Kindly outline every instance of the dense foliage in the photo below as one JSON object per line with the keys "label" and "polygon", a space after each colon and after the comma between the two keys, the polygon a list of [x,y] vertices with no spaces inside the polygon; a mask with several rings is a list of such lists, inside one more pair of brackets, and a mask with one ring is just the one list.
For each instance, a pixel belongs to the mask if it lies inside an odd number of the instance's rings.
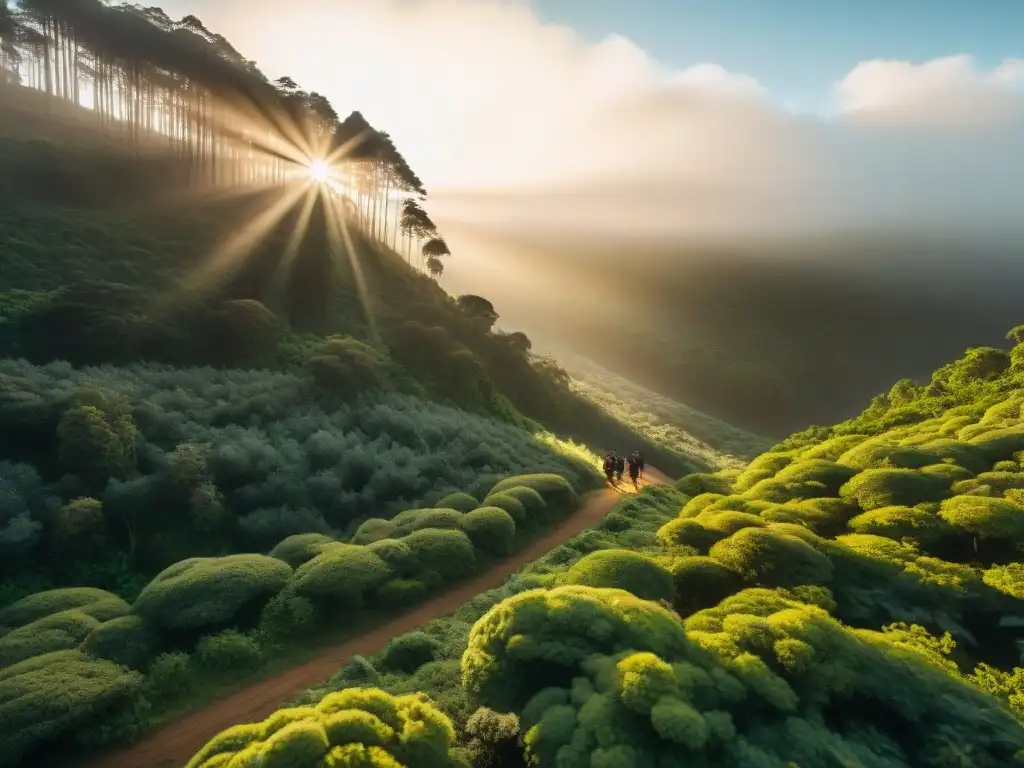
{"label": "dense foliage", "polygon": [[592,481],[593,468],[569,446],[540,440],[519,429],[401,395],[384,395],[330,408],[309,396],[310,381],[293,374],[142,367],[75,370],[66,365],[32,366],[23,362],[0,361],[0,540],[5,600],[35,585],[91,584],[134,596],[139,579],[185,557],[267,550],[289,535],[319,533],[337,538],[353,532],[363,520],[433,503],[453,489],[466,489],[482,498],[500,475],[557,470],[582,488]]}
{"label": "dense foliage", "polygon": [[[530,532],[563,518],[578,502],[576,491],[565,477],[543,473],[509,477],[484,486],[480,496],[531,499],[530,515],[521,518],[522,530],[505,510],[479,503],[467,511],[431,508],[409,510],[377,523],[389,526],[388,535],[365,544],[342,541],[322,533],[299,533],[281,540],[267,555],[249,554],[186,558],[167,567],[148,582],[131,603],[108,591],[74,586],[30,594],[0,609],[0,711],[7,712],[0,727],[0,764],[8,764],[71,741],[80,745],[116,742],[136,735],[155,716],[186,701],[203,681],[235,681],[259,671],[274,655],[352,626],[356,622],[415,603],[512,551]],[[396,639],[384,652],[384,665],[409,672],[433,658],[441,646],[432,637],[411,635]],[[407,696],[394,706],[411,709],[399,721],[425,719],[444,729],[427,704]],[[397,750],[396,755],[418,754],[400,733],[372,745]],[[253,741],[273,743],[301,735],[270,737],[282,723],[278,720]],[[337,733],[330,717],[324,723],[333,750]],[[472,497],[463,491],[454,497],[466,509]],[[70,680],[71,696],[58,689],[65,677]],[[251,750],[272,749],[263,743]]]}
{"label": "dense foliage", "polygon": [[396,694],[424,692],[455,721],[462,749],[476,765],[838,766],[939,768],[1012,765],[1024,760],[1024,671],[1018,661],[1024,612],[1019,521],[1024,518],[1024,405],[1016,368],[1019,346],[1004,356],[1011,364],[980,365],[975,354],[937,374],[944,387],[901,401],[892,393],[849,424],[800,435],[754,460],[746,469],[683,477],[676,489],[652,489],[618,507],[596,528],[586,531],[494,590],[409,638],[410,647],[423,649],[418,669],[386,663],[386,655],[351,661],[326,688],[308,692],[301,701],[314,702],[332,690],[370,684]]}

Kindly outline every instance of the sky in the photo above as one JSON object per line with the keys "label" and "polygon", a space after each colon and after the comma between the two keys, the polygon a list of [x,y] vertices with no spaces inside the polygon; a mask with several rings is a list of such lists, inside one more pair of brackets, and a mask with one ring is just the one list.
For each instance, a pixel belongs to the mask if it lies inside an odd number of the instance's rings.
{"label": "sky", "polygon": [[664,237],[883,227],[940,228],[965,232],[1020,228],[1019,202],[1024,193],[1024,3],[1007,0],[850,0],[289,0],[167,0],[170,14],[196,13],[212,29],[222,33],[272,77],[288,74],[304,87],[326,94],[342,114],[357,108],[376,126],[388,132],[431,191],[433,218],[468,230],[529,230],[557,236]]}

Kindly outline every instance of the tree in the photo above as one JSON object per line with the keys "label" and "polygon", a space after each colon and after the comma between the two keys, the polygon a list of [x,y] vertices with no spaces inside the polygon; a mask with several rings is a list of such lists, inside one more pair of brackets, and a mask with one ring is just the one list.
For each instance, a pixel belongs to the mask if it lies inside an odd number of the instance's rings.
{"label": "tree", "polygon": [[486,330],[490,330],[498,318],[498,314],[491,302],[477,295],[468,294],[458,297],[457,304],[460,310],[468,317],[480,325]]}

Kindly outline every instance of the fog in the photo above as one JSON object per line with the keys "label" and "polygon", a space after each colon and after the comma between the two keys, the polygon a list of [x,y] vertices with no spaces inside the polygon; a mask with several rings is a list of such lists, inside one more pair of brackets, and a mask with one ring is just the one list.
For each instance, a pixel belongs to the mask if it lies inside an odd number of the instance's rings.
{"label": "fog", "polygon": [[[930,61],[870,60],[853,63],[843,78],[824,86],[821,102],[797,113],[757,81],[755,73],[731,72],[711,61],[673,70],[622,36],[594,42],[540,20],[523,0],[295,0],[286,12],[272,2],[174,0],[170,12],[197,12],[274,77],[286,74],[329,97],[339,110],[358,109],[393,138],[432,193],[427,206],[453,250],[441,283],[453,293],[474,292],[492,299],[505,326],[578,349],[619,371],[759,428],[779,432],[854,412],[873,394],[904,375],[920,377],[970,344],[996,343],[1008,326],[1024,320],[1017,297],[1024,232],[1024,59],[1011,58],[987,69],[961,50]],[[747,388],[729,390],[730,376]]]}

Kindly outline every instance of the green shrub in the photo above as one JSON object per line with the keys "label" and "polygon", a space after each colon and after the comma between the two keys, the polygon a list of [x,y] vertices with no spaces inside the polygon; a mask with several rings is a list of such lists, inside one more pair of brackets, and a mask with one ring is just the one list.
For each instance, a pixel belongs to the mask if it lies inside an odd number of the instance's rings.
{"label": "green shrub", "polygon": [[720,534],[723,538],[747,527],[764,527],[766,524],[765,520],[758,516],[744,512],[730,511],[709,511],[702,512],[695,521],[699,523],[707,529]]}
{"label": "green shrub", "polygon": [[161,640],[157,631],[146,621],[138,616],[131,615],[117,618],[100,624],[87,635],[81,644],[81,650],[94,657],[108,660],[132,669],[143,669],[152,661],[159,649]]}
{"label": "green shrub", "polygon": [[541,495],[535,489],[523,486],[515,486],[503,490],[497,493],[493,492],[488,496],[511,496],[523,505],[525,512],[524,521],[527,526],[534,526],[547,519],[547,503]]}
{"label": "green shrub", "polygon": [[307,598],[293,594],[287,589],[269,600],[263,609],[259,626],[260,630],[269,638],[279,640],[294,638],[308,638],[317,626],[319,616],[315,605]]}
{"label": "green shrub", "polygon": [[546,590],[534,589],[506,598],[489,609],[473,626],[461,660],[462,682],[472,701],[500,711],[523,712],[523,708],[537,692],[550,686],[569,685],[578,674],[581,665],[596,654],[611,655],[638,648],[645,648],[664,656],[677,657],[690,646],[677,615],[657,604],[618,589],[602,589],[573,585]]}
{"label": "green shrub", "polygon": [[1019,600],[1024,600],[1024,564],[1017,562],[991,568],[983,572],[983,582],[990,587]]}
{"label": "green shrub", "polygon": [[832,580],[833,568],[828,557],[817,550],[805,541],[793,536],[758,528],[745,528],[727,539],[718,542],[711,547],[709,556],[751,581],[762,585],[788,587],[803,585],[827,585]]}
{"label": "green shrub", "polygon": [[391,570],[382,559],[367,547],[349,544],[332,548],[296,569],[292,584],[297,594],[348,606],[360,606],[369,591],[386,581],[391,576]]}
{"label": "green shrub", "polygon": [[818,498],[801,500],[774,507],[762,513],[762,518],[771,523],[793,523],[803,525],[818,534],[824,536],[834,535],[843,530],[849,520],[858,510],[856,504],[847,500],[835,498]]}
{"label": "green shrub", "polygon": [[7,606],[0,611],[0,636],[13,629],[24,626],[47,616],[70,609],[78,609],[103,621],[127,614],[131,607],[118,596],[105,590],[87,587],[55,589],[31,594]]}
{"label": "green shrub", "polygon": [[680,517],[685,518],[692,518],[697,516],[702,512],[717,503],[731,497],[716,493],[702,493],[691,498],[685,503],[680,512]]}
{"label": "green shrub", "polygon": [[950,528],[939,516],[916,508],[896,506],[875,509],[861,514],[851,519],[848,524],[850,529],[856,533],[877,535],[895,539],[909,538],[927,546],[935,543],[950,535]]}
{"label": "green shrub", "polygon": [[187,768],[219,768],[229,765],[259,765],[267,768],[329,765],[356,768],[396,768],[401,765],[422,768],[455,768],[460,764],[452,751],[455,744],[455,730],[448,718],[422,693],[393,697],[379,689],[346,689],[327,696],[315,706],[279,710],[263,722],[234,726],[215,737],[189,761]]}
{"label": "green shrub", "polygon": [[417,515],[408,517],[396,528],[395,537],[400,538],[416,530],[434,529],[461,530],[465,514],[453,509],[425,509],[418,511]]}
{"label": "green shrub", "polygon": [[707,493],[726,495],[732,492],[733,484],[729,479],[718,475],[706,473],[694,473],[685,476],[675,483],[676,489],[689,496],[695,496]]}
{"label": "green shrub", "polygon": [[[745,469],[736,479],[730,492],[743,493],[762,480],[773,477],[776,473],[794,460],[793,456],[787,453],[770,453],[762,454],[751,461]],[[725,493],[729,491],[721,491],[718,493]]]}
{"label": "green shrub", "polygon": [[206,673],[229,675],[252,672],[259,669],[264,662],[263,652],[258,642],[254,639],[233,629],[228,629],[217,634],[201,638],[196,646],[195,661]]}
{"label": "green shrub", "polygon": [[142,591],[131,610],[159,627],[174,630],[189,630],[228,623],[243,608],[257,601],[269,599],[287,584],[292,575],[292,568],[281,560],[263,555],[250,554],[210,558],[189,558],[170,566],[155,577]]}
{"label": "green shrub", "polygon": [[489,554],[499,556],[507,555],[513,551],[516,535],[516,525],[509,513],[497,507],[481,507],[463,515],[462,528],[476,547]]}
{"label": "green shrub", "polygon": [[641,554],[621,549],[608,549],[590,553],[571,566],[564,576],[565,583],[591,587],[621,589],[647,600],[672,600],[674,593],[673,576],[656,561]]}
{"label": "green shrub", "polygon": [[[501,481],[494,486],[488,495],[493,495],[521,487],[525,487],[536,491],[545,502],[547,510],[557,516],[571,511],[575,506],[578,500],[577,494],[568,480],[559,475],[551,474],[534,474],[511,477]],[[523,499],[517,493],[517,498]]]}
{"label": "green shrub", "polygon": [[740,575],[711,557],[703,556],[672,558],[666,566],[672,577],[675,591],[674,604],[679,613],[684,616],[715,605],[726,597],[742,589],[742,579]]}
{"label": "green shrub", "polygon": [[[528,523],[526,507],[522,502],[508,491],[491,495],[486,498],[481,505],[487,507],[496,507],[504,510],[511,516],[518,527]],[[538,494],[538,500],[543,503]]]}
{"label": "green shrub", "polygon": [[146,678],[146,687],[149,695],[156,701],[166,700],[175,701],[183,697],[193,689],[195,681],[193,670],[188,654],[178,651],[158,655],[151,665]]}
{"label": "green shrub", "polygon": [[838,462],[842,455],[869,438],[867,435],[857,434],[850,434],[831,438],[801,452],[798,457],[799,460],[823,459]]}
{"label": "green shrub", "polygon": [[990,463],[1012,458],[1015,453],[1024,449],[1024,426],[1017,425],[989,431],[968,440],[969,444],[981,450]]}
{"label": "green shrub", "polygon": [[68,732],[104,713],[109,713],[136,700],[143,688],[143,677],[138,673],[127,670],[109,661],[91,658],[77,649],[58,651],[30,658],[0,670],[0,764],[15,765],[31,748],[56,743]]}
{"label": "green shrub", "polygon": [[857,475],[842,487],[839,494],[844,498],[853,499],[865,511],[892,506],[912,506],[920,502],[941,500],[948,494],[948,481],[931,475],[907,469],[868,469]]}
{"label": "green shrub", "polygon": [[949,483],[956,483],[960,481],[968,480],[975,477],[975,474],[969,470],[956,464],[946,463],[932,464],[922,467],[919,471],[923,473],[938,477]]}
{"label": "green shrub", "polygon": [[441,646],[441,642],[422,631],[413,631],[395,638],[389,642],[380,655],[380,663],[387,669],[410,673],[436,658]]}
{"label": "green shrub", "polygon": [[417,564],[409,547],[404,541],[396,539],[382,539],[366,545],[368,549],[385,562],[394,573],[402,575],[413,575],[417,569]]}
{"label": "green shrub", "polygon": [[460,512],[466,513],[470,512],[480,506],[480,502],[472,496],[467,493],[461,492],[456,492],[444,497],[435,503],[433,506],[439,509],[453,509]]}
{"label": "green shrub", "polygon": [[71,609],[47,616],[10,632],[0,639],[0,665],[12,665],[29,658],[57,651],[76,648],[102,622],[78,609]]}
{"label": "green shrub", "polygon": [[990,498],[975,496],[957,496],[943,502],[939,513],[942,519],[951,525],[969,533],[978,540],[997,540],[1002,543],[1016,545],[1024,543],[1024,508],[1006,499]]}
{"label": "green shrub", "polygon": [[656,538],[664,547],[691,547],[700,552],[706,552],[716,542],[723,538],[726,534],[708,529],[696,520],[679,517],[668,522],[657,531]]}
{"label": "green shrub", "polygon": [[320,533],[306,533],[289,536],[283,540],[270,551],[269,556],[283,561],[293,568],[297,568],[320,554],[328,548],[338,543],[330,537]]}
{"label": "green shrub", "polygon": [[403,539],[419,566],[421,574],[427,572],[435,572],[445,582],[453,580],[472,573],[476,567],[475,555],[472,542],[464,532],[452,530],[426,529],[413,532]]}
{"label": "green shrub", "polygon": [[376,590],[376,600],[387,607],[398,607],[414,605],[422,601],[428,592],[428,587],[423,581],[401,578],[396,578],[386,582]]}
{"label": "green shrub", "polygon": [[360,545],[368,545],[374,542],[395,536],[398,529],[396,522],[397,518],[391,520],[387,520],[380,518],[370,518],[362,523],[356,531],[352,538],[350,543]]}

